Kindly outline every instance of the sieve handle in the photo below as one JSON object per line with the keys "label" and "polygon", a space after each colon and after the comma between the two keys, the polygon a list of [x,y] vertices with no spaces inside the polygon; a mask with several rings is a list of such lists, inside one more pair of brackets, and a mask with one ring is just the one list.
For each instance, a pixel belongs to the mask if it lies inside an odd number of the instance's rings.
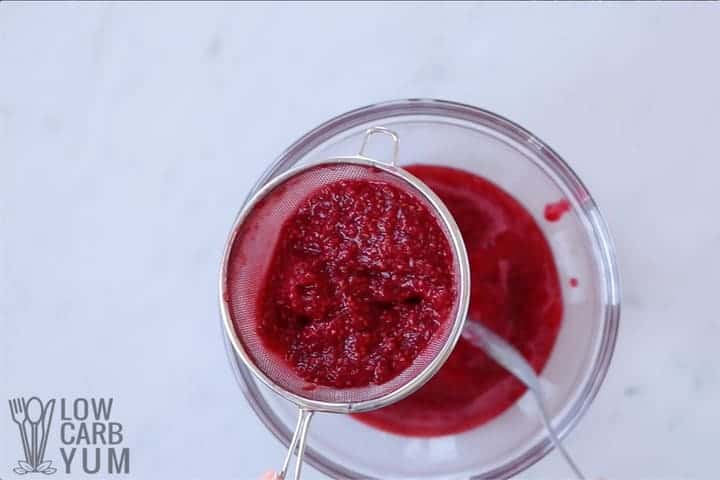
{"label": "sieve handle", "polygon": [[281,470],[277,475],[277,480],[284,480],[287,474],[292,457],[297,450],[294,480],[299,480],[300,478],[302,464],[306,445],[306,441],[309,424],[314,412],[314,411],[303,408],[299,408],[298,418],[294,434],[291,441]]}
{"label": "sieve handle", "polygon": [[393,156],[391,162],[384,162],[394,166],[397,164],[397,160],[399,151],[399,136],[393,131],[384,127],[376,126],[367,129],[358,155],[365,157],[365,151],[370,137],[377,134],[381,134],[390,136],[393,142]]}

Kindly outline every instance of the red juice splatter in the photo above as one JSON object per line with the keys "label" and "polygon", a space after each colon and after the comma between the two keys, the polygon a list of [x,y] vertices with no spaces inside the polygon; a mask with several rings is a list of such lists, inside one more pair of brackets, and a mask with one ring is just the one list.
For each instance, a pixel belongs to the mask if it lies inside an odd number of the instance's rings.
{"label": "red juice splatter", "polygon": [[554,222],[560,220],[563,215],[570,210],[571,206],[569,201],[566,199],[562,199],[556,202],[547,204],[544,209],[544,216],[547,221]]}
{"label": "red juice splatter", "polygon": [[570,278],[569,283],[572,288],[576,287],[580,284],[579,283],[578,279],[573,277],[574,278]]}

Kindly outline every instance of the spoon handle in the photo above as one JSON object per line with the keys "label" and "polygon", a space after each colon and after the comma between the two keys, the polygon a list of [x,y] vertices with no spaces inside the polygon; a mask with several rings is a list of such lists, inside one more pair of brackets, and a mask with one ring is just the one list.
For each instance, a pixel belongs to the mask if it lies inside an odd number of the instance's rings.
{"label": "spoon handle", "polygon": [[544,400],[540,383],[537,375],[518,350],[501,337],[479,323],[473,322],[467,322],[462,336],[474,345],[482,349],[499,364],[525,385],[534,397],[541,415],[541,419],[553,445],[555,446],[577,478],[581,480],[586,479],[563,445],[552,425]]}
{"label": "spoon handle", "polygon": [[37,436],[38,430],[38,423],[32,423],[32,451],[31,455],[32,459],[31,464],[34,468],[38,466],[37,458],[38,448],[38,440]]}

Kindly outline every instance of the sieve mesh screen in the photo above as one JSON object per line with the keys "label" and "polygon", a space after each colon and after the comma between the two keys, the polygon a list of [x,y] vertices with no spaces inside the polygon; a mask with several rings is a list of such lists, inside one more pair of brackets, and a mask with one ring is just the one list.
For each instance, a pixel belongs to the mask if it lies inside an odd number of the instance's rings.
{"label": "sieve mesh screen", "polygon": [[[342,162],[318,164],[291,176],[268,192],[247,209],[232,234],[223,287],[223,294],[235,334],[254,365],[277,387],[305,399],[336,404],[354,404],[386,396],[400,389],[421,375],[449,342],[454,341],[452,328],[461,307],[459,295],[455,298],[447,317],[440,325],[421,352],[407,368],[385,383],[349,388],[337,388],[319,385],[308,388],[308,382],[296,373],[281,355],[265,346],[258,332],[258,322],[263,284],[273,260],[272,255],[276,248],[282,228],[286,221],[296,213],[301,203],[310,195],[325,186],[344,180],[361,180],[386,183],[397,188],[418,200],[436,218],[450,246],[455,245],[450,229],[435,207],[411,181],[400,175],[372,166]],[[456,249],[451,249],[453,256],[452,270],[455,283],[459,284],[461,266]]]}

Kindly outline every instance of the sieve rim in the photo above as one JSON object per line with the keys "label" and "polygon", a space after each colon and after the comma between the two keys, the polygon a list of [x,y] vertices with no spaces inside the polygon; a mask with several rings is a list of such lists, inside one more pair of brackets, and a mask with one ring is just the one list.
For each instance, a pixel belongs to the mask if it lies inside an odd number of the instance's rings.
{"label": "sieve rim", "polygon": [[[284,172],[266,184],[247,200],[236,216],[225,244],[219,276],[219,304],[225,332],[235,352],[252,374],[274,392],[301,408],[322,412],[345,413],[354,413],[374,410],[391,404],[401,400],[419,389],[437,372],[449,357],[460,337],[466,320],[469,307],[470,287],[470,271],[468,255],[458,226],[444,203],[424,182],[400,167],[361,155],[337,156],[294,167]],[[278,385],[257,366],[240,340],[231,315],[228,287],[228,272],[230,256],[240,227],[256,205],[278,187],[289,179],[307,170],[321,166],[329,166],[338,164],[349,164],[380,169],[400,178],[419,193],[431,206],[446,229],[458,265],[457,294],[457,311],[446,342],[432,360],[422,370],[419,374],[403,385],[379,397],[356,402],[333,402],[310,399],[289,391]]]}

